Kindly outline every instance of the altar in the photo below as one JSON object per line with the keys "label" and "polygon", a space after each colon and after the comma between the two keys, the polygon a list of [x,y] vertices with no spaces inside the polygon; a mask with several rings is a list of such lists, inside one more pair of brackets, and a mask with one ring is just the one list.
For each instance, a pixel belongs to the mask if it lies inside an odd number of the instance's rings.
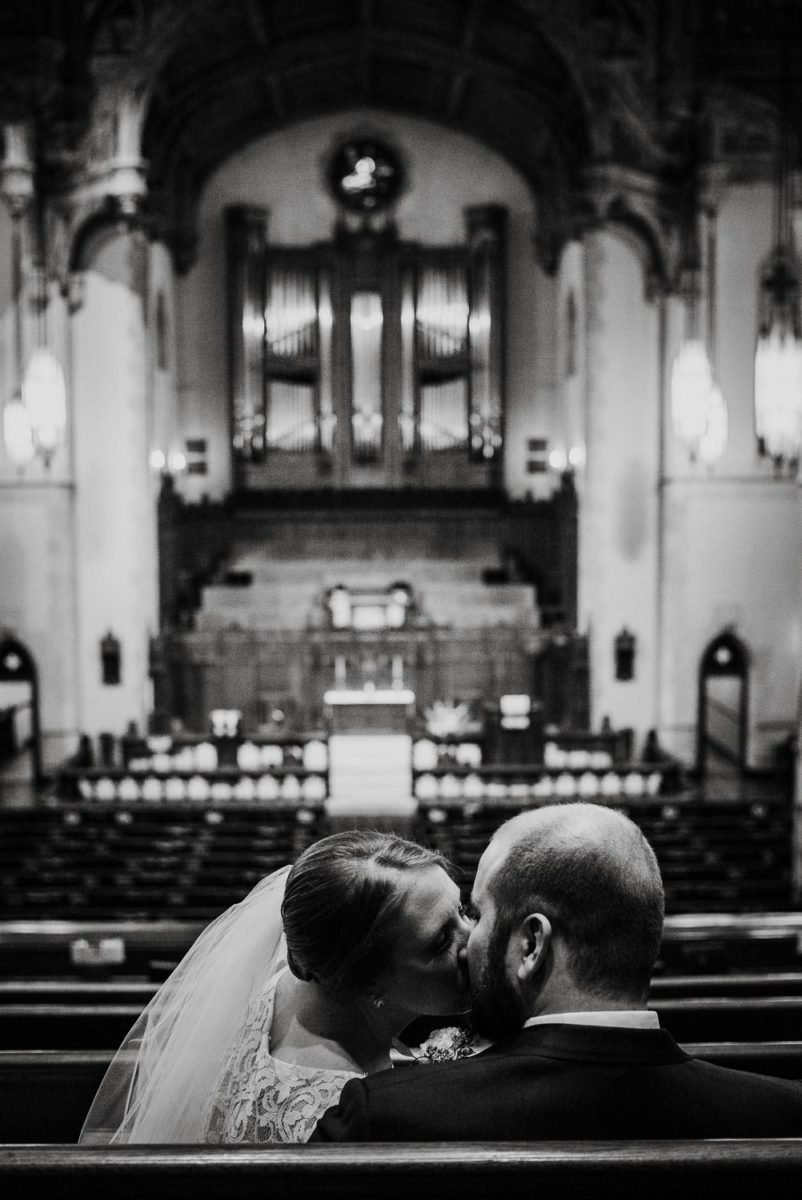
{"label": "altar", "polygon": [[323,698],[325,724],[331,733],[360,733],[364,732],[403,733],[409,730],[415,714],[415,694],[410,688],[378,688],[367,686],[357,689],[333,688],[325,692]]}

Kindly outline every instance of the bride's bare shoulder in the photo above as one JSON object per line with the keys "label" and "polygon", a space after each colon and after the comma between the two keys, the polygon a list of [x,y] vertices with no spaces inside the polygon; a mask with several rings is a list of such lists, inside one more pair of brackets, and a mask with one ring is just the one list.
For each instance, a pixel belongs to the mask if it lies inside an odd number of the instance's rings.
{"label": "bride's bare shoulder", "polygon": [[351,1073],[362,1073],[360,1066],[349,1053],[338,1037],[343,1015],[321,997],[318,989],[296,979],[290,972],[286,970],[277,981],[273,997],[273,1011],[269,1034],[269,1054],[279,1061],[316,1070],[345,1071]]}

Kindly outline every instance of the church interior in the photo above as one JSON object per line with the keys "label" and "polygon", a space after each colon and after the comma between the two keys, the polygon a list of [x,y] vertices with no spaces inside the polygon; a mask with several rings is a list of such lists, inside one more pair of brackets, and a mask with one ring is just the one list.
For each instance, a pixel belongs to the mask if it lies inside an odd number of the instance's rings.
{"label": "church interior", "polygon": [[[67,1153],[111,1052],[195,935],[264,876],[328,832],[350,827],[390,829],[442,850],[459,867],[467,892],[480,854],[499,823],[527,807],[583,800],[619,808],[639,824],[657,851],[668,911],[652,1002],[680,1040],[729,1065],[802,1080],[802,491],[802,266],[802,6],[790,0],[40,0],[10,0],[0,11],[0,377],[0,1096],[0,1176],[9,1196],[33,1195],[48,1177],[64,1195],[106,1195],[102,1165]],[[168,1194],[165,1165],[136,1168],[117,1151],[115,1187]],[[242,1158],[225,1195],[255,1187]],[[441,1172],[437,1195],[465,1194],[466,1183]],[[349,1195],[368,1195],[368,1175],[348,1179]],[[51,1142],[52,1158],[16,1149]]]}

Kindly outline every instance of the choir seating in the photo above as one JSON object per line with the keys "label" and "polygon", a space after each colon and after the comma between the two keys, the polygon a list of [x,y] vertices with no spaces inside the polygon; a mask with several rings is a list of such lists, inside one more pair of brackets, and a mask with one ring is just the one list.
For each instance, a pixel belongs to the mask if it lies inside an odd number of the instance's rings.
{"label": "choir seating", "polygon": [[115,739],[102,734],[99,763],[82,738],[82,752],[63,765],[57,776],[54,797],[67,802],[132,803],[159,804],[163,802],[199,804],[302,802],[318,804],[329,796],[329,756],[326,735],[216,736],[179,734]]}
{"label": "choir seating", "polygon": [[627,729],[596,731],[542,727],[542,707],[535,701],[528,716],[521,718],[522,729],[502,728],[506,721],[491,710],[481,731],[437,737],[429,732],[414,737],[412,751],[412,793],[419,802],[429,804],[441,799],[444,803],[536,805],[556,800],[579,799],[612,803],[618,800],[673,795],[682,789],[684,782],[682,766],[668,755],[650,755],[636,761],[633,757],[633,730]]}
{"label": "choir seating", "polygon": [[511,1200],[564,1200],[597,1200],[600,1195],[616,1196],[617,1200],[674,1200],[678,1194],[686,1200],[749,1200],[762,1193],[776,1200],[796,1200],[802,1163],[802,1139],[765,1139],[761,1140],[592,1143],[580,1142],[549,1142],[493,1144],[440,1144],[238,1147],[143,1147],[0,1146],[0,1187],[7,1200],[54,1194],[65,1200],[104,1200],[112,1193],[116,1200],[170,1200],[190,1194],[200,1200],[236,1200],[269,1196],[273,1200],[372,1200],[377,1196],[390,1200],[462,1200],[494,1191]]}
{"label": "choir seating", "polygon": [[[550,773],[588,771],[601,776],[610,769],[632,762],[633,731],[629,729],[602,731],[582,731],[570,729],[548,728],[542,731],[543,743],[539,761]],[[486,723],[473,723],[466,719],[464,727],[460,732],[437,734],[428,730],[417,732],[412,739],[413,779],[429,772],[445,773],[456,768],[486,765],[523,766],[507,754],[502,758],[492,753],[496,748]],[[679,767],[666,757],[660,765]],[[538,721],[539,713],[532,719]]]}

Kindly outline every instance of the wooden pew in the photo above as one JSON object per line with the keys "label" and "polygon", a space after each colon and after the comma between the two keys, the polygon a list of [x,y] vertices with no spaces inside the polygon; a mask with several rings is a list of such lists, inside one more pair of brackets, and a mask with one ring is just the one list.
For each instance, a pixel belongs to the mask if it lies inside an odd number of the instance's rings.
{"label": "wooden pew", "polygon": [[796,1039],[802,1030],[802,996],[790,996],[728,997],[693,997],[656,999],[649,1005],[658,1011],[661,1021],[679,1041],[735,1041]]}
{"label": "wooden pew", "polygon": [[[649,995],[653,1001],[671,998],[694,997],[744,997],[780,995],[802,995],[802,972],[753,971],[742,972],[703,974],[674,974],[654,977]],[[0,998],[3,993],[0,984]]]}
{"label": "wooden pew", "polygon": [[660,955],[663,971],[679,974],[694,974],[698,972],[749,971],[796,971],[802,967],[800,949],[802,930],[802,913],[762,911],[751,914],[721,912],[672,914],[666,917]]}
{"label": "wooden pew", "polygon": [[[457,765],[414,774],[414,793],[418,801],[416,832],[417,839],[438,848],[463,870],[467,886],[488,839],[504,820],[530,807],[562,798],[594,798],[627,814],[651,841],[661,867],[669,915],[785,909],[791,902],[790,870],[791,816],[787,801],[735,801],[705,802],[685,795],[662,794],[673,786],[669,776],[653,765],[623,764],[599,776],[583,768],[555,768],[553,772],[534,766],[475,768]],[[587,784],[599,789],[598,796],[589,796]]]}
{"label": "wooden pew", "polygon": [[73,975],[75,971],[72,959],[72,952],[76,942],[83,941],[96,945],[103,939],[121,939],[124,947],[124,962],[118,967],[109,967],[110,971],[148,978],[154,961],[177,962],[208,924],[208,919],[193,921],[171,919],[90,921],[31,919],[0,922],[0,974],[7,979],[14,977],[55,977]]}
{"label": "wooden pew", "polygon": [[27,1142],[60,1143],[76,1142],[86,1114],[113,1055],[111,1051],[97,1050],[66,1051],[37,1050],[33,1051],[0,1051],[0,1143],[22,1143]]}
{"label": "wooden pew", "polygon": [[107,1050],[117,1048],[141,1012],[141,1007],[128,1005],[94,1005],[22,1004],[0,1006],[0,1049],[58,1049],[71,1050],[94,1049]]}
{"label": "wooden pew", "polygon": [[33,1196],[58,1196],[60,1200],[139,1200],[170,1200],[190,1194],[200,1200],[300,1200],[461,1200],[494,1192],[508,1200],[599,1200],[600,1196],[626,1200],[724,1200],[752,1200],[760,1194],[775,1200],[797,1200],[802,1169],[802,1139],[757,1140],[694,1141],[395,1144],[245,1148],[192,1147],[0,1147],[0,1188],[6,1200],[28,1200]]}
{"label": "wooden pew", "polygon": [[[729,997],[689,997],[657,999],[650,1006],[658,1012],[661,1021],[679,1041],[707,1042],[796,1040],[802,1030],[802,995],[787,996]],[[118,1046],[140,1013],[142,1004],[97,1004],[23,1003],[19,1004],[0,1004],[0,1049],[109,1049]]]}
{"label": "wooden pew", "polygon": [[[0,1005],[49,1004],[86,1006],[103,1005],[145,1006],[159,986],[158,981],[128,977],[101,979],[56,976],[51,978],[24,978],[0,979]],[[650,997],[654,1007],[669,999],[719,997],[744,998],[780,996],[802,996],[802,972],[739,972],[725,974],[656,976],[652,983]]]}
{"label": "wooden pew", "polygon": [[[113,1056],[113,1050],[41,1050],[0,1051],[0,1143],[53,1142],[75,1142],[96,1090]],[[782,1042],[684,1044],[688,1053],[720,1065],[788,1079],[802,1079],[802,1041]]]}
{"label": "wooden pew", "polygon": [[6,1006],[36,1005],[85,1006],[101,1007],[106,1005],[144,1008],[159,986],[155,981],[129,979],[89,980],[56,978],[52,979],[22,979],[0,980],[0,1012]]}
{"label": "wooden pew", "polygon": [[190,803],[72,804],[65,808],[9,809],[0,813],[0,913],[10,920],[45,919],[65,912],[76,920],[159,920],[169,913],[182,920],[210,919],[243,896],[266,874],[296,859],[303,850],[329,830],[325,810],[322,799],[294,802],[195,804]]}
{"label": "wooden pew", "polygon": [[780,1041],[728,1042],[702,1043],[683,1043],[683,1047],[688,1054],[726,1067],[793,1080],[802,1080],[802,1041]]}

